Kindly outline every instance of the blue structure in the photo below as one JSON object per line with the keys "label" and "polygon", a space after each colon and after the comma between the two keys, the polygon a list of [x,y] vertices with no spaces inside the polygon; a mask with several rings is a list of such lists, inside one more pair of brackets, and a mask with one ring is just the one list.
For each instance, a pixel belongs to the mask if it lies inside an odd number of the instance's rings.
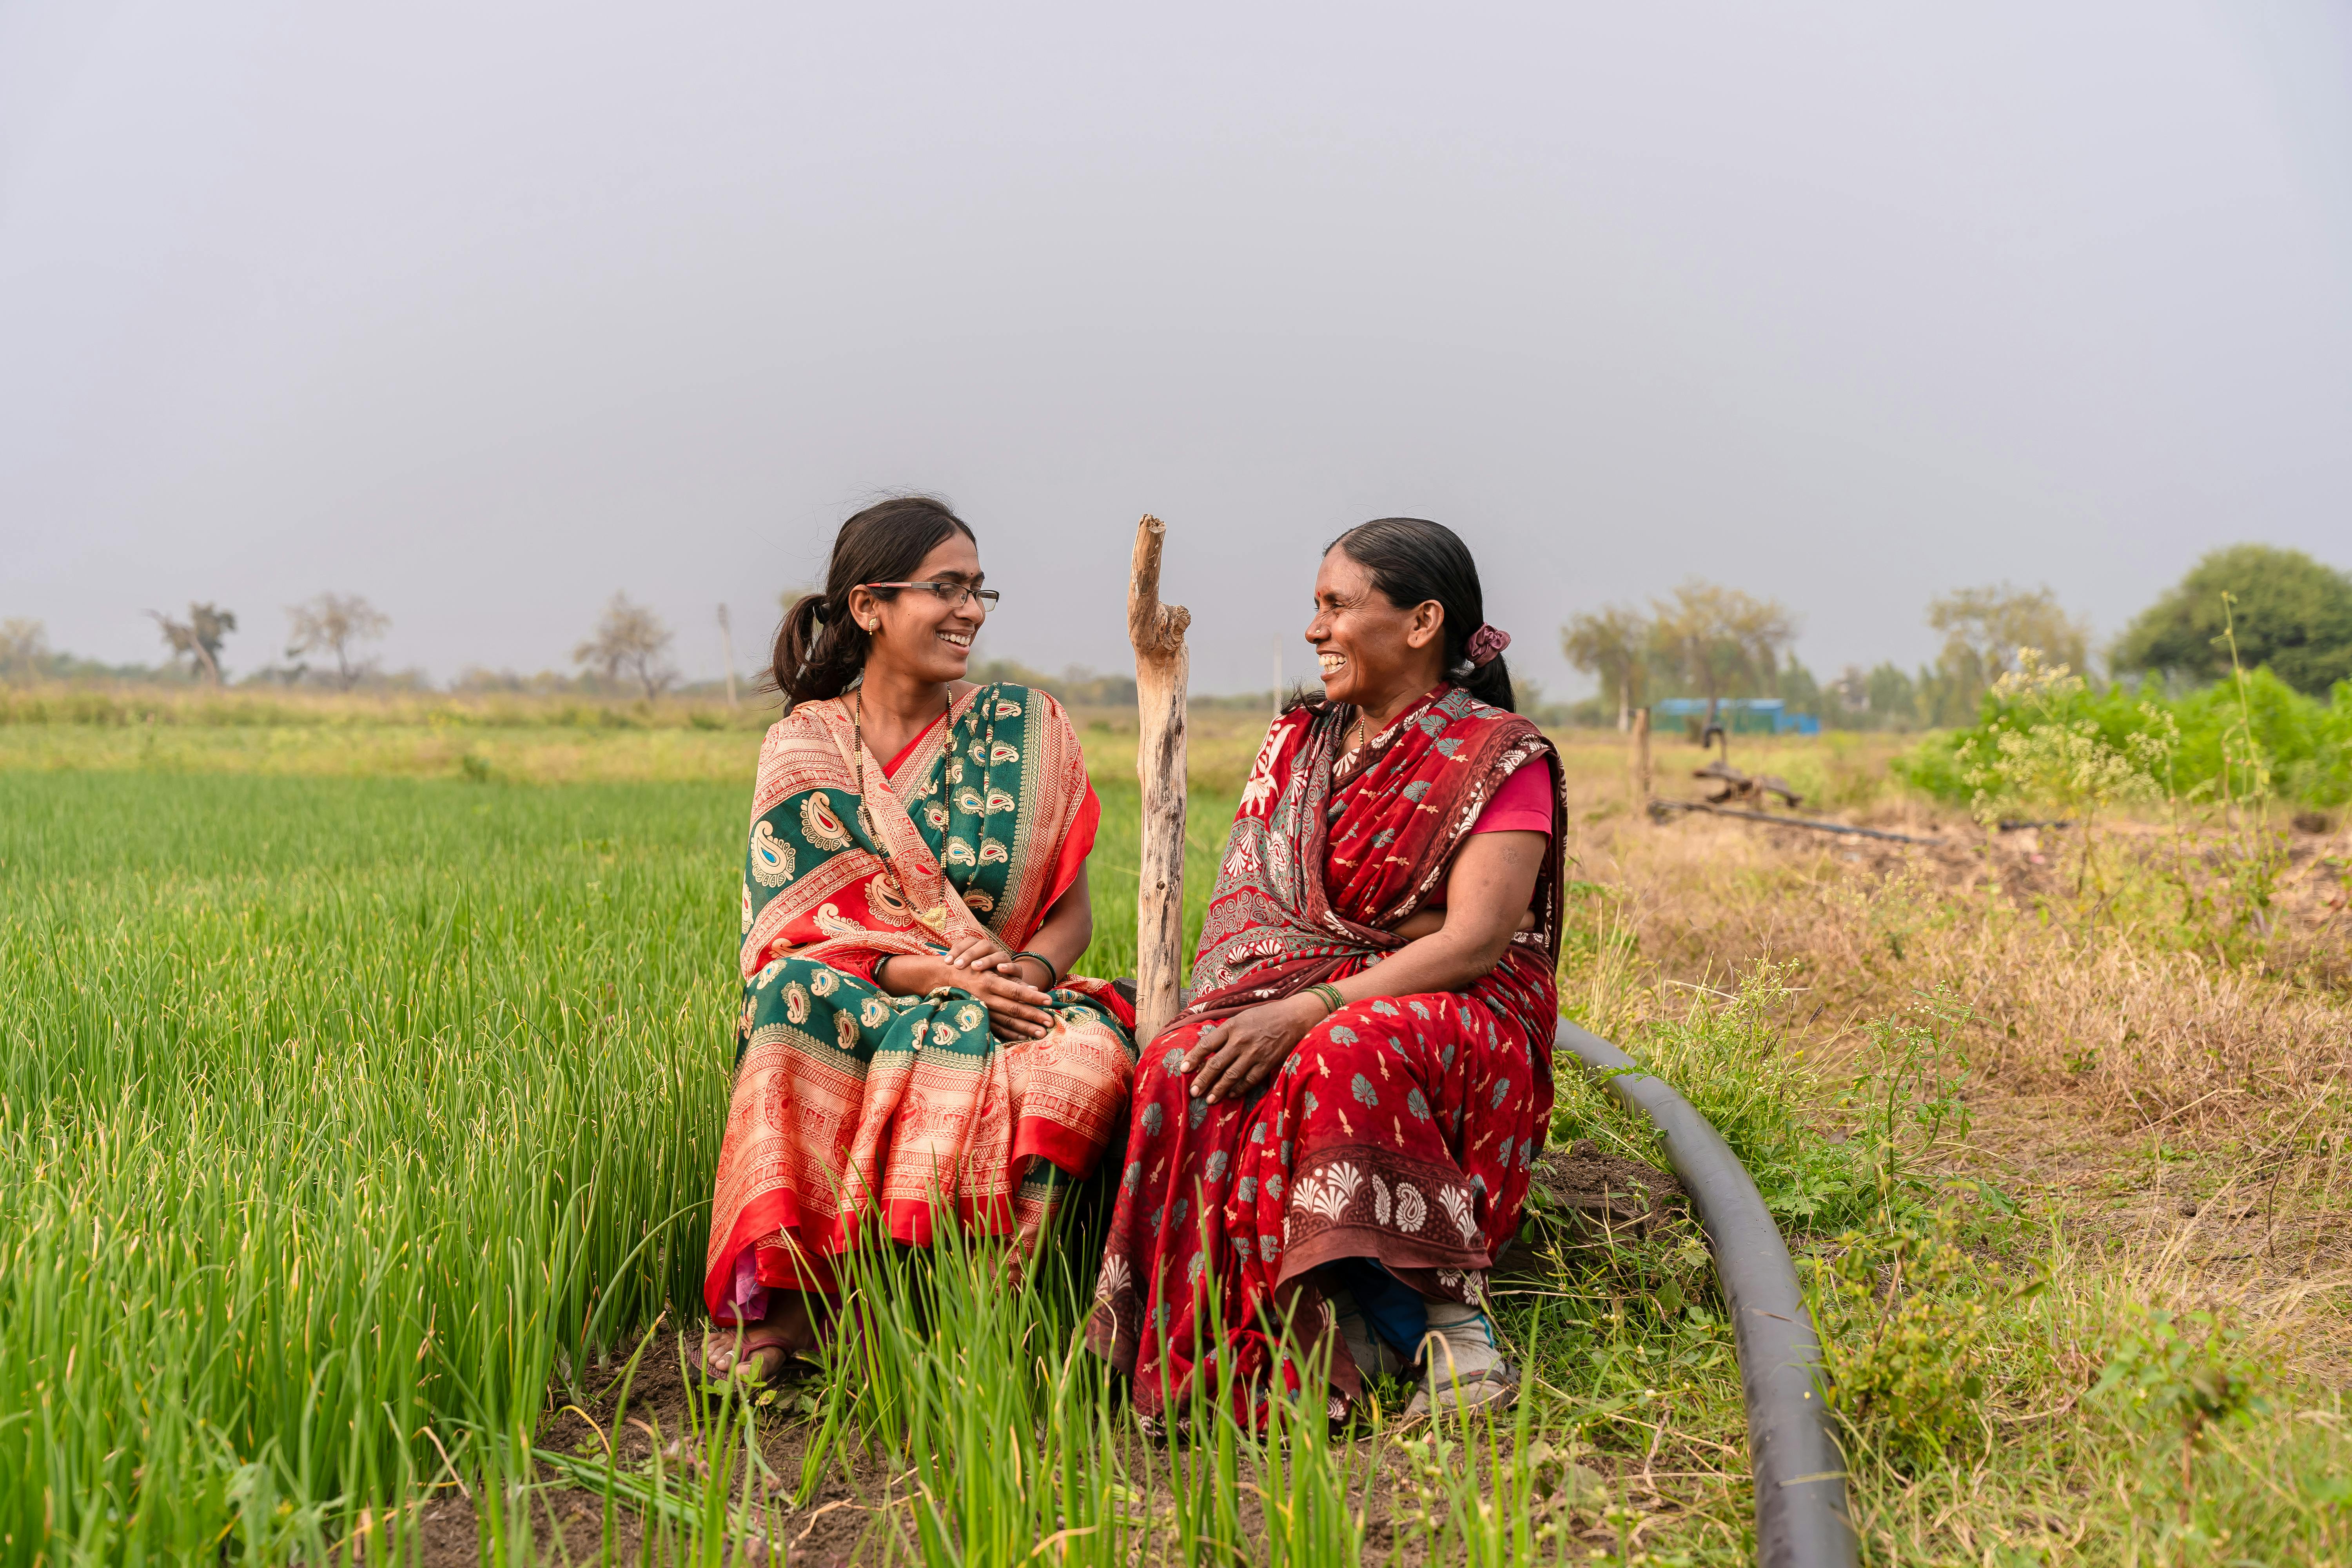
{"label": "blue structure", "polygon": [[[1783,699],[1724,699],[1716,704],[1719,721],[1729,734],[1818,735],[1821,722],[1815,714],[1789,712]],[[1679,719],[1703,726],[1709,705],[1705,699],[1665,699],[1651,705],[1654,719]]]}

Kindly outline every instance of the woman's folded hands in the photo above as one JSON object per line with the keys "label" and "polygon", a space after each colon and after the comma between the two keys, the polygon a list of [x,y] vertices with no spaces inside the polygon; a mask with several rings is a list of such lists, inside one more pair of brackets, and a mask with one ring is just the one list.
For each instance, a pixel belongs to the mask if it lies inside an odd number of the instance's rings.
{"label": "woman's folded hands", "polygon": [[893,956],[886,962],[884,988],[897,995],[922,994],[946,985],[965,991],[988,1007],[992,1032],[1001,1039],[1034,1039],[1048,1033],[1054,1022],[1049,994],[1023,978],[1024,968],[1043,968],[1034,961],[1016,961],[986,937],[966,937],[952,944],[946,952]]}

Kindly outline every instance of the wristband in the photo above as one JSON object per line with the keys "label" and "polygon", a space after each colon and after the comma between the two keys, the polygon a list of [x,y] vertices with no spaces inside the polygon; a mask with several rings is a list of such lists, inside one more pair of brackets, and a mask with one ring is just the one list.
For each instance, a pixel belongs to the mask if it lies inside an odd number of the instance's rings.
{"label": "wristband", "polygon": [[1327,1007],[1327,1016],[1334,1014],[1346,1005],[1346,1000],[1336,985],[1324,982],[1309,987],[1308,993],[1325,1001]]}
{"label": "wristband", "polygon": [[1057,987],[1061,977],[1059,972],[1051,960],[1037,952],[1024,950],[1011,954],[1013,963],[1024,959],[1034,959],[1047,968],[1048,983],[1040,988],[1050,992]]}

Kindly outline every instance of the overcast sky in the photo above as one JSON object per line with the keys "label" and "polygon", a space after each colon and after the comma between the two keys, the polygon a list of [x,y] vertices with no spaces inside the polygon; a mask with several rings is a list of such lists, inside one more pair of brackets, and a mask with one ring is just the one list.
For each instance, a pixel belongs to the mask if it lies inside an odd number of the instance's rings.
{"label": "overcast sky", "polygon": [[0,615],[42,618],[56,646],[115,661],[160,656],[145,610],[212,598],[239,612],[231,673],[278,657],[286,605],[323,589],[362,593],[393,616],[392,666],[556,668],[620,587],[668,617],[688,677],[717,673],[716,604],[732,605],[746,668],[785,586],[816,576],[835,525],[877,489],[934,489],[971,519],[1004,605],[983,646],[1037,665],[1124,668],[1124,570],[1139,511],[1169,520],[1171,593],[1192,607],[1195,689],[1264,689],[1279,645],[1293,679],[1317,549],[1342,526],[1383,513],[1439,518],[1471,541],[1516,662],[1556,690],[1586,689],[1557,651],[1565,616],[1703,574],[1788,602],[1814,668],[1931,656],[1926,600],[1967,583],[2046,583],[2108,635],[2211,545],[2259,538],[2352,563],[2352,8],[2333,0],[2255,5],[1286,6],[340,5],[0,0]]}

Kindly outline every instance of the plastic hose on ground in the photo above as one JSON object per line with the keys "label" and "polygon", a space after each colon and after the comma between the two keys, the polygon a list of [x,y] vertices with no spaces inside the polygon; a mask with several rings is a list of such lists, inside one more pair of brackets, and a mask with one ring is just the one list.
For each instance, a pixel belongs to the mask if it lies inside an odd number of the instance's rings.
{"label": "plastic hose on ground", "polygon": [[1711,1124],[1681,1095],[1609,1043],[1564,1020],[1555,1035],[1558,1050],[1573,1055],[1604,1091],[1645,1115],[1663,1135],[1666,1154],[1705,1231],[1733,1323],[1748,1419],[1759,1563],[1765,1568],[1851,1568],[1857,1559],[1848,1508],[1845,1470],[1822,1388],[1820,1342],[1805,1307],[1790,1253],[1751,1177]]}

